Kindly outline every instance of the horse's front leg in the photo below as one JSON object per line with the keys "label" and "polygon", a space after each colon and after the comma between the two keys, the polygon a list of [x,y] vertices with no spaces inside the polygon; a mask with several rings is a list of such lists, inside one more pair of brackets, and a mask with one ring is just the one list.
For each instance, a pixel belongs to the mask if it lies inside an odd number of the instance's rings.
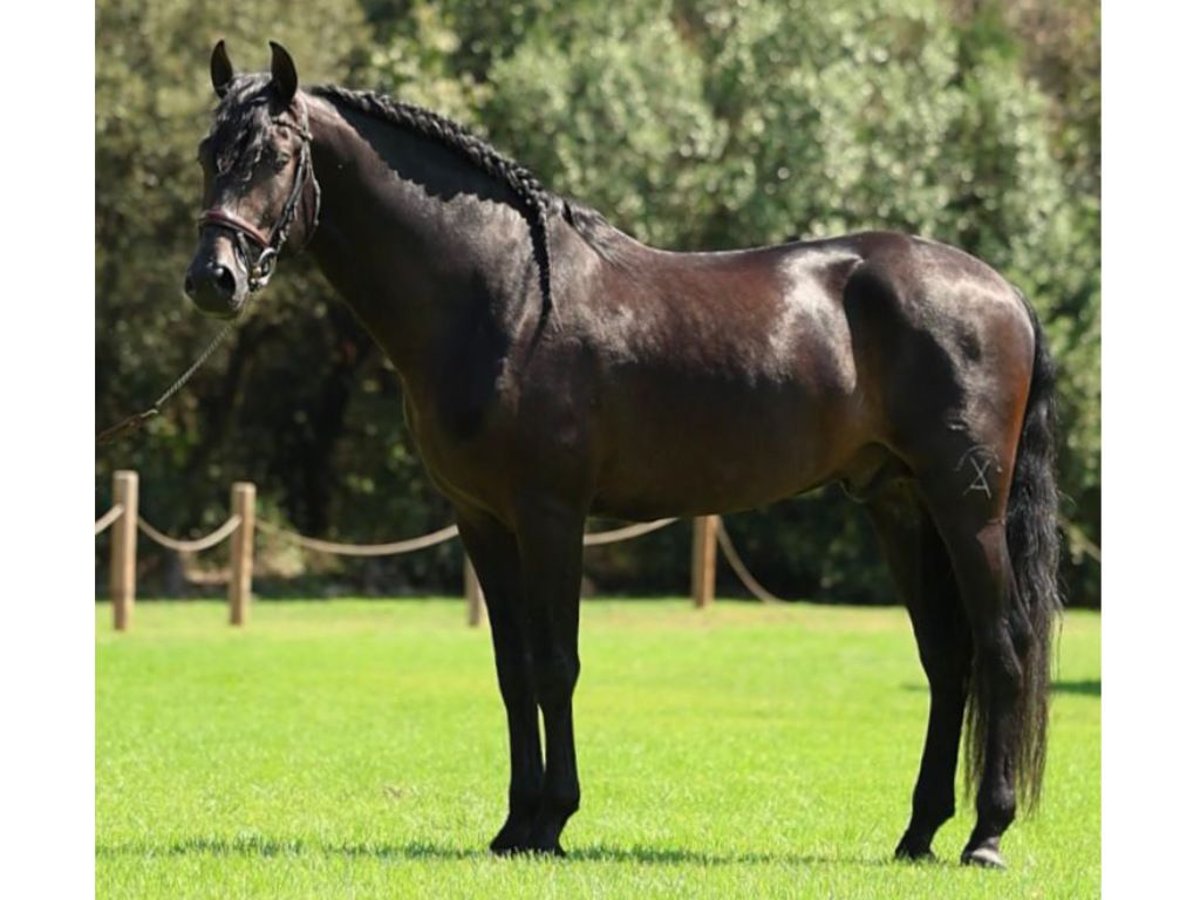
{"label": "horse's front leg", "polygon": [[543,765],[537,715],[533,661],[522,593],[520,558],[515,536],[489,515],[459,512],[458,521],[462,541],[479,577],[488,612],[500,691],[506,708],[510,751],[509,811],[506,821],[490,845],[491,851],[501,854],[527,849],[537,813],[541,806]]}
{"label": "horse's front leg", "polygon": [[529,845],[533,851],[562,854],[559,837],[569,817],[578,809],[580,797],[573,732],[572,699],[579,672],[578,635],[582,545],[585,515],[556,501],[544,500],[524,504],[517,524],[522,576],[532,650],[535,690],[542,715],[546,741],[545,768],[540,807],[535,818]]}

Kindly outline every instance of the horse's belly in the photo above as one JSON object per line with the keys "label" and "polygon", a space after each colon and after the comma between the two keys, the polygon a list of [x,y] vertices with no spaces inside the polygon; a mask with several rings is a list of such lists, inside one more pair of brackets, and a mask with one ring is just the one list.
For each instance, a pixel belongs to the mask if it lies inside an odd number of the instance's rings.
{"label": "horse's belly", "polygon": [[658,404],[644,394],[605,441],[609,449],[599,474],[593,512],[632,520],[729,512],[755,507],[809,490],[837,476],[840,465],[861,445],[860,433],[844,397],[816,395],[793,387],[743,391],[701,391],[683,400],[678,394],[671,403]]}

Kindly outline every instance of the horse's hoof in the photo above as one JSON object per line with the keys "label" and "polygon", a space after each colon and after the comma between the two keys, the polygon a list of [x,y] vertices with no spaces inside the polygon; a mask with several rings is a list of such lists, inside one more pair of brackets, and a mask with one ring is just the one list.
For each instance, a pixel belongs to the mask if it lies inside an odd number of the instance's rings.
{"label": "horse's hoof", "polygon": [[548,847],[542,847],[527,845],[499,846],[494,841],[489,850],[498,857],[510,857],[520,855],[561,858],[566,856],[565,852],[558,843]]}
{"label": "horse's hoof", "polygon": [[927,839],[918,839],[907,833],[901,839],[894,853],[894,858],[899,861],[930,862],[936,859],[931,849],[931,842]]}
{"label": "horse's hoof", "polygon": [[1007,869],[1006,863],[997,848],[984,845],[974,848],[968,847],[962,854],[961,861],[963,865],[994,869]]}
{"label": "horse's hoof", "polygon": [[489,844],[490,851],[497,856],[506,856],[530,850],[529,839],[531,828],[527,826],[514,825],[510,823],[506,824]]}
{"label": "horse's hoof", "polygon": [[557,840],[537,840],[532,837],[528,828],[504,828],[489,845],[490,850],[495,856],[506,857],[521,854],[562,857],[566,855]]}

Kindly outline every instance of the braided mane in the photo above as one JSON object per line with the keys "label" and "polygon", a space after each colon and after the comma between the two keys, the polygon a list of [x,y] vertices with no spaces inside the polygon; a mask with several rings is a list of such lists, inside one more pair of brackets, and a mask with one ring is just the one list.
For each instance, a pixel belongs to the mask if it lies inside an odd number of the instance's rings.
{"label": "braided mane", "polygon": [[[548,234],[549,216],[558,214],[600,255],[611,260],[620,251],[620,233],[599,212],[575,200],[559,196],[543,186],[531,172],[458,123],[426,108],[369,91],[355,91],[332,84],[307,89],[315,96],[341,104],[383,122],[401,127],[438,142],[496,181],[509,187],[518,199],[517,208],[529,225],[542,302],[539,330],[545,325],[552,307]],[[238,168],[247,180],[258,161],[273,151],[269,126],[275,119],[268,92],[263,91],[271,76],[259,74],[238,75],[219,104],[209,137],[220,150],[215,163],[221,172]]]}
{"label": "braided mane", "polygon": [[505,156],[490,144],[467,130],[464,126],[428,109],[371,92],[354,91],[331,84],[310,89],[313,95],[343,104],[372,117],[407,129],[433,140],[454,151],[476,168],[509,187],[520,201],[519,210],[529,224],[535,260],[539,269],[539,282],[542,298],[542,324],[552,308],[547,222],[549,214],[566,212],[568,220],[574,224],[573,205],[546,189],[528,169]]}

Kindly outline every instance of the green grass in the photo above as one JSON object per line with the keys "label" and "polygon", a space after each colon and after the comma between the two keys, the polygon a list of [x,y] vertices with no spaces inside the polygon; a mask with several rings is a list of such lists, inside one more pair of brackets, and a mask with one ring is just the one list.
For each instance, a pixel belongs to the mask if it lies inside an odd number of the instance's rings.
{"label": "green grass", "polygon": [[700,613],[681,602],[585,602],[581,638],[583,673],[576,697],[576,728],[584,804],[563,835],[569,859],[492,859],[484,848],[504,817],[508,747],[486,629],[466,629],[461,601],[260,602],[247,629],[235,632],[215,603],[141,603],[131,633],[113,634],[108,606],[97,606],[96,880],[99,897],[433,897],[512,896],[1089,897],[1100,890],[1100,619],[1092,613],[1071,613],[1063,628],[1044,803],[1035,819],[1019,819],[1005,839],[1008,872],[971,871],[953,864],[973,822],[967,802],[934,845],[944,863],[892,864],[889,853],[903,828],[924,731],[927,693],[903,610],[724,604]]}

